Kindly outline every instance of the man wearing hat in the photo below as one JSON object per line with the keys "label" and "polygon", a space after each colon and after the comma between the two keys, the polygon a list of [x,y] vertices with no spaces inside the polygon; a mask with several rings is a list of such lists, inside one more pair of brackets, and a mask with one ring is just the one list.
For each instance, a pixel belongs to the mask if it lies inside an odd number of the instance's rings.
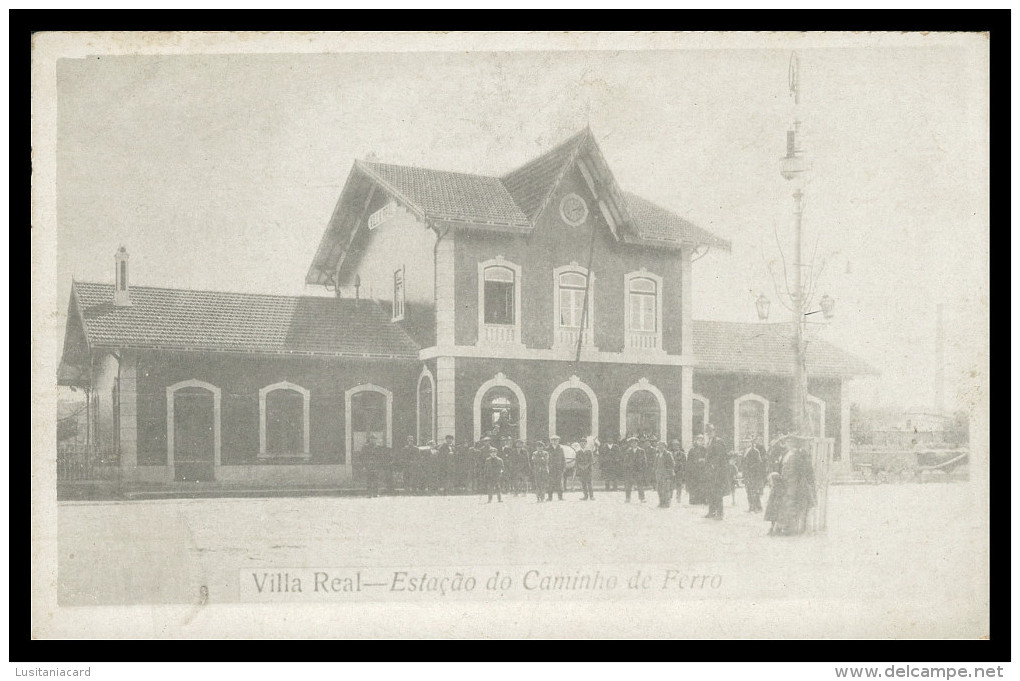
{"label": "man wearing hat", "polygon": [[451,434],[446,435],[444,444],[439,447],[438,454],[438,486],[441,490],[443,494],[450,494],[453,489],[454,470],[456,460],[454,436]]}
{"label": "man wearing hat", "polygon": [[603,478],[606,491],[617,491],[619,480],[619,458],[621,445],[612,439],[608,439],[601,443],[599,448],[598,465]]}
{"label": "man wearing hat", "polygon": [[511,451],[511,462],[509,466],[513,476],[511,480],[511,488],[515,496],[528,491],[528,482],[530,478],[530,456],[525,442],[517,438]]}
{"label": "man wearing hat", "polygon": [[563,491],[564,475],[566,467],[567,454],[565,451],[565,446],[560,444],[560,439],[558,435],[550,435],[549,454],[549,485],[548,489],[547,500],[551,501],[554,491],[558,496],[559,500],[563,500]]}
{"label": "man wearing hat", "polygon": [[751,444],[743,454],[742,463],[742,472],[745,490],[748,502],[748,512],[762,512],[761,498],[766,474],[766,467],[765,454],[763,450],[760,437],[755,436]]}
{"label": "man wearing hat", "polygon": [[706,429],[705,446],[704,489],[709,505],[708,512],[705,517],[719,520],[723,520],[723,497],[730,493],[730,484],[729,465],[727,451],[723,441],[716,437],[714,424],[709,424]]}
{"label": "man wearing hat", "polygon": [[583,445],[579,444],[576,453],[575,465],[577,476],[581,483],[583,495],[582,500],[594,500],[592,481],[592,477],[595,459],[594,453],[591,446],[587,442]]}
{"label": "man wearing hat", "polygon": [[674,486],[676,494],[676,500],[679,506],[681,500],[681,493],[685,478],[686,462],[685,453],[678,439],[671,439],[668,449],[674,461]]}
{"label": "man wearing hat", "polygon": [[637,488],[639,500],[645,503],[644,486],[645,475],[647,470],[647,454],[639,445],[638,437],[631,436],[626,439],[626,446],[622,456],[622,464],[624,479],[625,502],[629,503],[631,499],[631,492],[633,487]]}
{"label": "man wearing hat", "polygon": [[533,483],[538,502],[543,502],[549,483],[549,453],[543,441],[538,441],[536,449],[531,455],[530,466],[533,477]]}
{"label": "man wearing hat", "polygon": [[675,462],[664,441],[659,440],[654,443],[653,464],[654,476],[659,503],[658,508],[669,508],[673,491],[675,471],[674,473]]}
{"label": "man wearing hat", "polygon": [[514,492],[514,478],[515,474],[513,458],[513,438],[509,435],[503,435],[500,443],[497,447],[500,457],[503,461],[504,465],[504,473],[503,480],[508,492]]}
{"label": "man wearing hat", "polygon": [[502,502],[501,493],[501,484],[504,471],[504,461],[499,457],[498,452],[491,444],[491,439],[487,437],[483,437],[481,443],[485,458],[483,462],[483,478],[488,496],[488,503],[492,503],[492,499],[494,492],[500,504]]}

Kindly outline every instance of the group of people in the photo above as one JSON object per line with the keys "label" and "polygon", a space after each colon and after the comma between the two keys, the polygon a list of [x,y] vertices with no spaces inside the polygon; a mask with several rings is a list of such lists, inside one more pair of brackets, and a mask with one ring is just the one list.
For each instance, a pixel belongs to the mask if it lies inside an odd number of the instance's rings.
{"label": "group of people", "polygon": [[[381,486],[392,492],[399,487],[411,494],[450,494],[467,491],[488,495],[488,501],[502,502],[503,493],[535,495],[538,502],[562,500],[567,476],[579,481],[583,500],[594,500],[593,479],[598,468],[607,491],[623,490],[625,502],[630,503],[635,490],[639,501],[645,502],[645,488],[654,487],[660,508],[669,508],[674,498],[679,504],[682,491],[686,487],[690,505],[707,505],[706,518],[723,520],[725,496],[734,496],[738,477],[746,490],[749,513],[764,513],[764,519],[772,524],[768,534],[787,535],[803,533],[808,512],[815,504],[814,473],[803,439],[791,435],[779,437],[766,452],[760,438],[755,438],[742,454],[731,454],[710,423],[687,453],[676,439],[667,442],[652,436],[631,436],[621,441],[600,442],[591,437],[567,446],[555,435],[530,447],[522,440],[488,433],[472,446],[455,445],[452,434],[439,447],[432,442],[419,447],[411,436],[402,450],[393,451],[378,446],[370,435],[359,456],[370,496],[379,496]],[[767,485],[771,489],[767,505],[763,510],[761,498]]]}

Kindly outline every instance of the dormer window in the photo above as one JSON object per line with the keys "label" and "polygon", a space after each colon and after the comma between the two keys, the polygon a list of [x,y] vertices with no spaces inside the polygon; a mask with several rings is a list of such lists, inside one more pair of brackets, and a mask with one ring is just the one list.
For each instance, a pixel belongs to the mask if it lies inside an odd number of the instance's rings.
{"label": "dormer window", "polygon": [[626,274],[625,281],[627,296],[626,308],[627,348],[639,350],[662,350],[662,279],[654,274],[642,270]]}
{"label": "dormer window", "polygon": [[521,344],[520,321],[520,295],[521,267],[497,255],[495,259],[479,263],[478,268],[479,291],[478,296],[479,344]]}
{"label": "dormer window", "polygon": [[405,305],[405,270],[403,266],[394,272],[393,279],[394,283],[393,294],[393,321],[400,321],[404,319]]}

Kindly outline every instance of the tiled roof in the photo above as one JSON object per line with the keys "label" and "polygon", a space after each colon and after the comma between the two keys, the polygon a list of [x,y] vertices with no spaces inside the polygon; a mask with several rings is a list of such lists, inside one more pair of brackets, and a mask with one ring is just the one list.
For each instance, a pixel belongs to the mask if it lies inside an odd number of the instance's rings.
{"label": "tiled roof", "polygon": [[[698,368],[717,371],[793,374],[793,337],[791,324],[752,324],[694,320],[693,325],[693,351]],[[823,376],[878,375],[877,370],[853,355],[821,339],[814,339],[807,343],[807,367],[809,376]]]}
{"label": "tiled roof", "polygon": [[324,297],[294,297],[131,286],[130,292],[131,306],[119,307],[112,305],[114,287],[110,284],[74,282],[72,295],[76,296],[84,320],[85,332],[90,346],[107,346],[268,353],[318,354],[338,356],[417,357],[418,347],[398,324],[391,322],[388,314],[376,302]]}
{"label": "tiled roof", "polygon": [[528,225],[528,219],[516,204],[510,194],[498,178],[485,176],[371,162],[360,161],[358,165],[414,206],[422,213],[432,218],[490,222],[509,224]]}
{"label": "tiled roof", "polygon": [[714,235],[686,220],[669,210],[630,192],[623,192],[628,208],[635,223],[634,228],[643,240],[658,241],[678,244],[684,242],[716,246],[726,249],[730,248],[729,242]]}
{"label": "tiled roof", "polygon": [[530,220],[534,221],[545,204],[545,201],[554,185],[563,173],[566,165],[572,161],[580,147],[588,140],[590,133],[587,129],[570,138],[550,151],[532,160],[520,167],[506,174],[500,179],[513,199]]}

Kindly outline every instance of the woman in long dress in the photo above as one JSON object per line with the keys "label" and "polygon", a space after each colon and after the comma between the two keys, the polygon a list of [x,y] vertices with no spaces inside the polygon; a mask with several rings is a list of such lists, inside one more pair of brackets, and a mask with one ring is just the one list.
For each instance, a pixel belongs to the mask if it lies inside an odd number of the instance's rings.
{"label": "woman in long dress", "polygon": [[788,449],[782,459],[778,472],[770,475],[772,487],[765,514],[764,519],[773,523],[768,533],[778,535],[797,535],[803,533],[806,527],[807,514],[817,503],[814,474],[810,455],[800,438],[788,437],[785,444]]}

